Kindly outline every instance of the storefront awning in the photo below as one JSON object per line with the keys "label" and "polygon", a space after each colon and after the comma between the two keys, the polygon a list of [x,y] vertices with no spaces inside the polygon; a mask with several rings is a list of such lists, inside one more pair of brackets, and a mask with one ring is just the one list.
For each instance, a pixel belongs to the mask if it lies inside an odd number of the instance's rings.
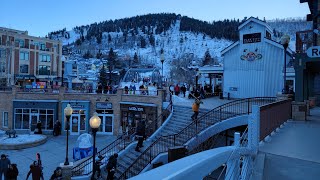
{"label": "storefront awning", "polygon": [[148,106],[153,107],[157,107],[157,105],[156,104],[146,103],[132,102],[127,102],[123,101],[119,103],[122,104],[135,105]]}

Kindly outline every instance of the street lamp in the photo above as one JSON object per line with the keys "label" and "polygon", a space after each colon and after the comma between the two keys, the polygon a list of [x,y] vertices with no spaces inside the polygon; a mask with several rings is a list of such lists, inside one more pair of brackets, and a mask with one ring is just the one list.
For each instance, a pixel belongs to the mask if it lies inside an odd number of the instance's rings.
{"label": "street lamp", "polygon": [[69,165],[68,156],[68,140],[69,128],[69,124],[70,118],[73,112],[73,110],[71,106],[69,105],[71,104],[67,104],[67,106],[64,110],[64,111],[66,118],[67,121],[66,126],[67,131],[66,142],[66,156],[65,160],[64,165]]}
{"label": "street lamp", "polygon": [[290,36],[288,35],[283,35],[281,38],[280,43],[283,45],[284,49],[284,65],[283,70],[284,74],[283,81],[283,94],[287,94],[286,81],[286,52],[288,45],[290,41]]}
{"label": "street lamp", "polygon": [[99,127],[101,123],[101,119],[99,118],[97,113],[95,112],[93,116],[90,119],[89,123],[92,130],[93,136],[93,169],[92,167],[93,171],[92,171],[93,173],[91,178],[92,180],[94,179],[95,171],[95,158],[96,154],[95,150],[95,146],[96,132],[97,132]]}
{"label": "street lamp", "polygon": [[164,76],[163,71],[163,67],[164,59],[163,48],[161,51],[161,59],[160,60],[162,64],[162,73],[161,84],[161,88],[162,86],[162,82],[163,84],[162,80]]}

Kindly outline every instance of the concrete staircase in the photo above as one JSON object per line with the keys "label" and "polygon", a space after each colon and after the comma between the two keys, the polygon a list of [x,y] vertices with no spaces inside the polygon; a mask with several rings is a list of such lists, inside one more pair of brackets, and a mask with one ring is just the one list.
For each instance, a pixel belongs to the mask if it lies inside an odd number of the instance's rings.
{"label": "concrete staircase", "polygon": [[[135,151],[135,144],[134,146],[128,147],[128,150],[120,155],[117,162],[118,166],[115,175],[116,179],[117,178],[133,163],[144,150],[152,144],[155,140],[161,136],[170,135],[170,134],[174,134],[180,131],[192,122],[191,117],[193,113],[191,107],[179,106],[174,106],[173,108],[173,112],[172,116],[165,125],[161,126],[161,130],[155,133],[157,133],[155,137],[150,140],[148,140],[143,143],[144,147],[139,149],[142,151],[140,152]],[[199,117],[207,112],[208,112],[208,110],[200,109],[198,117]],[[102,176],[106,178],[108,176],[105,170],[106,169],[102,170]],[[136,169],[137,172],[140,172],[140,169]]]}

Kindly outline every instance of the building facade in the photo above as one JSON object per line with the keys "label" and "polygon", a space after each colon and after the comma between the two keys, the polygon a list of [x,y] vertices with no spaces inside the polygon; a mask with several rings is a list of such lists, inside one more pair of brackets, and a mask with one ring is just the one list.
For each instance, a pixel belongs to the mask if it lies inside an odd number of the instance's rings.
{"label": "building facade", "polygon": [[60,87],[58,91],[32,92],[22,92],[13,85],[12,90],[0,92],[0,129],[5,130],[10,129],[14,129],[19,133],[30,133],[34,131],[37,122],[41,120],[43,133],[48,134],[52,134],[55,121],[60,121],[62,125],[62,132],[65,132],[67,124],[64,112],[64,109],[69,103],[73,109],[73,113],[70,118],[69,129],[71,135],[78,135],[84,133],[90,132],[90,128],[89,121],[95,111],[101,119],[101,124],[98,133],[105,134],[116,135],[123,132],[132,127],[136,127],[137,121],[144,120],[150,123],[157,120],[158,116],[162,113],[162,105],[165,94],[163,89],[158,89],[156,94],[148,95],[126,94],[123,89],[118,89],[116,94],[79,93],[69,93],[64,87]]}
{"label": "building facade", "polygon": [[[284,86],[284,47],[279,43],[272,40],[272,29],[264,22],[258,19],[252,17],[238,27],[240,40],[234,43],[222,51],[224,72],[223,77],[223,89],[224,97],[236,98],[259,97],[274,97],[277,93],[281,93]],[[288,48],[286,52],[286,69],[291,57],[291,50]],[[294,78],[290,77],[292,82]],[[288,78],[286,84],[288,87]]]}
{"label": "building facade", "polygon": [[48,86],[58,85],[59,80],[62,76],[62,64],[61,60],[62,50],[62,43],[59,41],[36,37],[28,35],[28,31],[22,31],[5,28],[0,27],[0,86],[2,87],[14,85],[18,85],[22,87],[44,88]]}

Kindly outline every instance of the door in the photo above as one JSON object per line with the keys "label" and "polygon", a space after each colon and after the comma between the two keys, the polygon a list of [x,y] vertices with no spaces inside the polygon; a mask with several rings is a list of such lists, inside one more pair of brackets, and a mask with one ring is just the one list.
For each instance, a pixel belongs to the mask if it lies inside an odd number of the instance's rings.
{"label": "door", "polygon": [[78,114],[72,114],[70,120],[70,135],[79,135],[80,133],[80,115]]}
{"label": "door", "polygon": [[37,114],[31,113],[30,116],[30,120],[29,125],[30,123],[30,129],[32,133],[36,128],[37,123],[39,119],[39,114]]}
{"label": "door", "polygon": [[98,131],[99,134],[108,134],[112,135],[113,133],[113,115],[109,114],[100,114],[98,115],[101,120],[101,124]]}

